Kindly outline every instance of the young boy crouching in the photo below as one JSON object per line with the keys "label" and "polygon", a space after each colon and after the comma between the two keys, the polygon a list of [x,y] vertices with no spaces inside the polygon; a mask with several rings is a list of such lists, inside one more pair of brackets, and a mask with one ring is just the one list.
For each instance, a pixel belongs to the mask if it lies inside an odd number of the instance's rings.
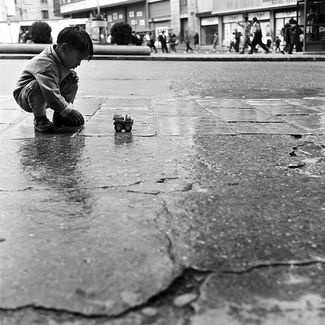
{"label": "young boy crouching", "polygon": [[[38,55],[31,59],[24,68],[13,92],[13,96],[20,107],[26,111],[34,114],[34,127],[37,132],[54,132],[56,128],[63,125],[70,126],[80,126],[84,124],[84,119],[81,113],[75,109],[73,104],[78,88],[78,78],[76,73],[73,69],[77,68],[84,59],[90,60],[93,55],[93,46],[92,41],[88,33],[79,27],[74,26],[64,28],[59,34],[57,38],[57,43],[47,48]],[[53,123],[46,117],[46,108],[50,108],[54,110],[53,119]]]}

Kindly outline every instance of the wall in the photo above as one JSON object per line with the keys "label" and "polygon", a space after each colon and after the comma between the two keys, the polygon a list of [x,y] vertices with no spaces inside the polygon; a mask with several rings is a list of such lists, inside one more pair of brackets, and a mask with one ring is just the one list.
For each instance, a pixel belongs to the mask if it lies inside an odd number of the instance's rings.
{"label": "wall", "polygon": [[200,13],[207,12],[211,12],[213,8],[213,0],[197,0],[197,12]]}
{"label": "wall", "polygon": [[179,39],[181,27],[179,16],[180,18],[180,1],[178,0],[174,0],[170,2],[171,18],[171,23],[172,33],[174,33]]}
{"label": "wall", "polygon": [[290,6],[290,5],[294,6],[297,4],[297,0],[222,0],[224,1],[217,0],[213,0],[213,12],[218,13],[230,12],[241,11],[239,10],[245,11],[249,11],[259,9],[273,8]]}

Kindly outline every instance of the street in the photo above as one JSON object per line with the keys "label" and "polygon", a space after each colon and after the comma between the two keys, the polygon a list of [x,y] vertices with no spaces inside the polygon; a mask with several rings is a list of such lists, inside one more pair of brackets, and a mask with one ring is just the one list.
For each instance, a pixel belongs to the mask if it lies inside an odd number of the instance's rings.
{"label": "street", "polygon": [[[74,105],[84,114],[86,125],[80,132],[43,135],[34,133],[32,116],[20,110],[10,95],[26,60],[0,60],[1,79],[0,104],[1,181],[0,186],[0,323],[4,325],[28,324],[117,325],[155,324],[159,325],[324,324],[325,284],[324,224],[325,206],[325,123],[325,67],[323,62],[215,62],[113,61],[96,60],[85,62],[76,70],[80,79],[78,96]],[[131,115],[135,123],[131,133],[115,133],[113,126],[114,113]]]}

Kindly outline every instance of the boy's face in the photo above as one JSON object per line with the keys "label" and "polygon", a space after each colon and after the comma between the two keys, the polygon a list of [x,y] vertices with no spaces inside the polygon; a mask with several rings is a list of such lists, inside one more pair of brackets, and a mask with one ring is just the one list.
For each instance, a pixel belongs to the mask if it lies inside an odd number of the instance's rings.
{"label": "boy's face", "polygon": [[61,59],[64,66],[68,69],[75,69],[82,63],[80,62],[88,57],[88,53],[82,53],[74,48],[69,46],[68,45],[64,43],[61,48]]}

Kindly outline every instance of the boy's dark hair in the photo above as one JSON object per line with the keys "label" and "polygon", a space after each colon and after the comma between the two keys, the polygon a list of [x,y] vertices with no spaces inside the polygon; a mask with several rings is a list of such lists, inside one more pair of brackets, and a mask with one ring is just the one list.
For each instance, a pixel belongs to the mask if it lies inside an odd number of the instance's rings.
{"label": "boy's dark hair", "polygon": [[60,44],[65,43],[74,48],[78,51],[82,53],[88,53],[88,60],[90,60],[93,56],[93,44],[91,39],[89,35],[85,30],[80,27],[76,26],[69,26],[71,27],[67,27],[60,31],[57,38],[57,43]]}

